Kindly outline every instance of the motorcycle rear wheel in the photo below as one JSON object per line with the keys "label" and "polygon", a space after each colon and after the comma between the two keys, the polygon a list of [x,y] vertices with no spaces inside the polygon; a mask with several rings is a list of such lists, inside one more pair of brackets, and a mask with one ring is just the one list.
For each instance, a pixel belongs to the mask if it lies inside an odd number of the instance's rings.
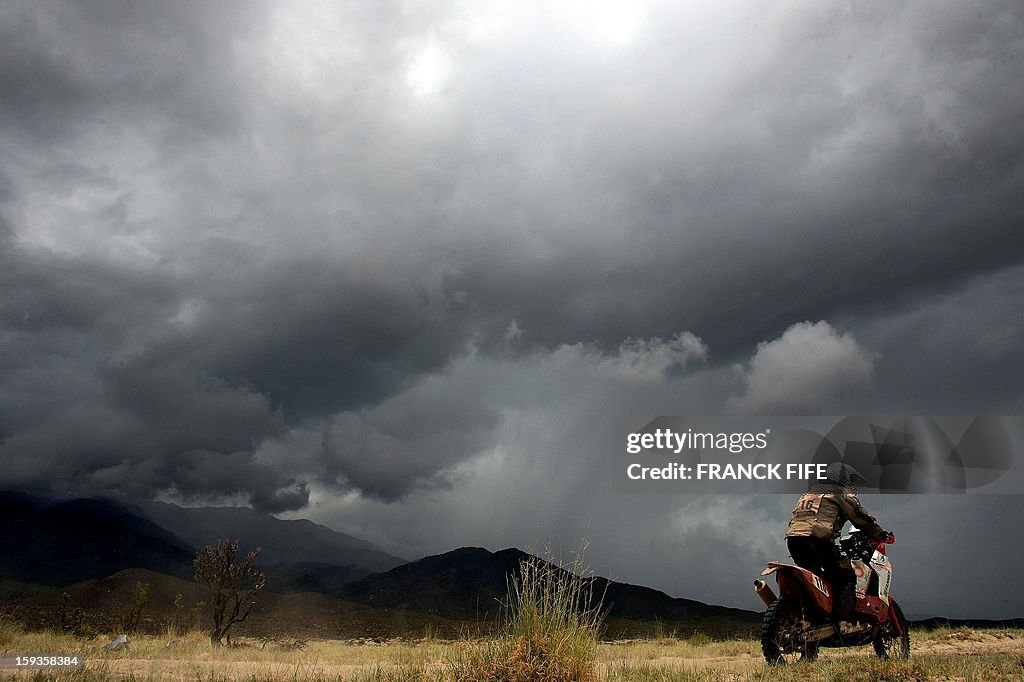
{"label": "motorcycle rear wheel", "polygon": [[763,655],[769,665],[784,665],[802,660],[811,661],[816,660],[818,653],[818,642],[805,643],[800,636],[803,629],[800,602],[787,596],[776,600],[768,608],[763,617],[761,629],[761,642]]}
{"label": "motorcycle rear wheel", "polygon": [[[908,660],[910,655],[910,641],[908,624],[900,606],[893,600],[890,607],[890,619],[880,630],[873,643],[876,655],[883,660]],[[898,634],[893,625],[893,620],[897,623],[902,634]]]}

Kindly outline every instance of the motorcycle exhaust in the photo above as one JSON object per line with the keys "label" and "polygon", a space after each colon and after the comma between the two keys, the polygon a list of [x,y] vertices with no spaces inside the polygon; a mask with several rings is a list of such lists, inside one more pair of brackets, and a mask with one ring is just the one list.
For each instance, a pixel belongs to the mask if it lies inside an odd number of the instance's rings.
{"label": "motorcycle exhaust", "polygon": [[754,589],[757,594],[765,604],[766,606],[770,607],[771,605],[777,598],[771,587],[763,580],[754,580]]}

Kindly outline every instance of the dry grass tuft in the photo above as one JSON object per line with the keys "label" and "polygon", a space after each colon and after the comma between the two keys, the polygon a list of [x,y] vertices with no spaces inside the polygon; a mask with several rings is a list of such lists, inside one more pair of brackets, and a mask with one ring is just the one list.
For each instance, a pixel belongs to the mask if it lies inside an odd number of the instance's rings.
{"label": "dry grass tuft", "polygon": [[454,681],[475,680],[482,682],[526,682],[533,681],[556,682],[586,682],[597,679],[596,654],[602,619],[600,605],[603,595],[594,595],[594,582],[588,575],[582,559],[585,545],[575,555],[575,559],[567,565],[558,565],[549,559],[545,561],[533,556],[521,563],[519,575],[510,580],[506,621],[499,637],[455,649],[444,665],[443,678]]}
{"label": "dry grass tuft", "polygon": [[23,626],[12,618],[5,612],[0,612],[0,647],[5,647],[25,634]]}

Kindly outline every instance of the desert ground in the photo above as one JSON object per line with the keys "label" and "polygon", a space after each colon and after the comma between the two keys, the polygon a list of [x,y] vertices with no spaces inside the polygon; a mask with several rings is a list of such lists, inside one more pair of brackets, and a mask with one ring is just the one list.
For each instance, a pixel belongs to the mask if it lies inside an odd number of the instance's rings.
{"label": "desert ground", "polygon": [[[229,647],[212,647],[204,634],[196,631],[180,637],[139,636],[131,639],[126,649],[115,652],[102,651],[103,636],[85,640],[49,632],[19,632],[7,637],[0,649],[8,653],[84,652],[88,662],[83,670],[58,672],[53,670],[1,671],[5,679],[58,680],[286,680],[311,681],[328,680],[378,681],[475,679],[459,672],[457,663],[467,652],[487,646],[486,641],[468,639],[449,641],[430,638],[384,641],[364,640],[238,639]],[[593,679],[613,681],[728,680],[1024,680],[1024,630],[996,630],[940,629],[913,632],[910,661],[880,662],[867,647],[845,650],[824,650],[819,661],[780,668],[768,668],[761,657],[758,642],[751,640],[716,641],[701,635],[599,643],[596,650]]]}

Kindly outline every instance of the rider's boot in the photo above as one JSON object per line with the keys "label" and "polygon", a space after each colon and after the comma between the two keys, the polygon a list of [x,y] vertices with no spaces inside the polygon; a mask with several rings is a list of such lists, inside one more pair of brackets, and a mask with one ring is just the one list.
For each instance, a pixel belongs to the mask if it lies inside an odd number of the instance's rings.
{"label": "rider's boot", "polygon": [[849,584],[840,592],[838,601],[836,614],[839,619],[848,620],[856,617],[855,611],[856,599],[855,585]]}

